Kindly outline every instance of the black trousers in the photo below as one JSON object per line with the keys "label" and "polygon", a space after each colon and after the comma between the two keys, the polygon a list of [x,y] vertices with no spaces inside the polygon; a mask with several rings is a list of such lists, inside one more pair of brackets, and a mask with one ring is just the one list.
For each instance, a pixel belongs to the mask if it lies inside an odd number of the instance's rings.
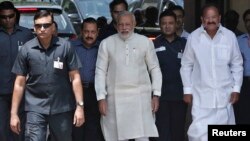
{"label": "black trousers", "polygon": [[243,82],[240,95],[239,101],[235,104],[234,105],[234,110],[235,114],[236,124],[250,124],[250,107],[249,109],[250,105],[250,77],[244,77],[243,80]]}
{"label": "black trousers", "polygon": [[11,108],[12,94],[0,94],[0,141],[23,141],[24,139],[25,121],[25,112],[23,111],[24,105],[23,100],[20,106],[19,112],[19,116],[21,123],[21,133],[18,135],[12,132],[10,128],[10,112]]}
{"label": "black trousers", "polygon": [[87,84],[89,85],[84,85],[83,89],[84,93],[84,108],[85,118],[85,122],[83,125],[83,126],[76,128],[78,127],[73,127],[73,141],[104,141],[103,135],[101,130],[100,121],[100,114],[98,106],[98,104],[95,91],[94,86],[93,84]]}
{"label": "black trousers", "polygon": [[182,101],[160,101],[160,104],[159,109],[156,114],[156,124],[159,134],[159,138],[154,139],[154,140],[161,141],[184,141],[185,137],[185,125],[187,109],[187,104]]}

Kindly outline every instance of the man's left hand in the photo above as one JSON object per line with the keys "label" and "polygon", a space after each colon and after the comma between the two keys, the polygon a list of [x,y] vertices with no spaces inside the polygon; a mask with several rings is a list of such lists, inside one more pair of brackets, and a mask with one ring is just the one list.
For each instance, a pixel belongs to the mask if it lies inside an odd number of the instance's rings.
{"label": "man's left hand", "polygon": [[84,125],[82,124],[86,121],[85,120],[84,114],[83,107],[81,107],[77,106],[77,107],[74,114],[74,119],[73,123],[76,127],[80,127],[82,125]]}
{"label": "man's left hand", "polygon": [[151,106],[152,104],[152,109],[153,113],[157,112],[159,108],[159,97],[157,96],[153,96]]}
{"label": "man's left hand", "polygon": [[231,104],[235,104],[239,99],[239,93],[235,92],[232,92],[231,95],[230,102]]}

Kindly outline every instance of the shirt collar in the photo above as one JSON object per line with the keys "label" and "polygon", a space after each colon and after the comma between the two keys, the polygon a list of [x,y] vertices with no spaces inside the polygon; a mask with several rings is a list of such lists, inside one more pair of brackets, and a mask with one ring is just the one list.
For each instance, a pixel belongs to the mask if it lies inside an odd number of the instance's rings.
{"label": "shirt collar", "polygon": [[240,36],[243,38],[248,38],[246,39],[250,38],[250,35],[247,33]]}
{"label": "shirt collar", "polygon": [[[219,33],[224,34],[223,27],[220,23],[219,26],[219,27],[216,33],[217,35]],[[200,30],[200,34],[204,34],[204,33],[208,34],[207,33],[203,25],[201,25]]]}
{"label": "shirt collar", "polygon": [[[84,44],[83,45],[83,40],[80,38],[78,38],[78,39],[74,41],[74,43],[77,47],[78,46],[86,48]],[[98,49],[100,42],[97,40],[91,48],[93,48],[97,47]]]}
{"label": "shirt collar", "polygon": [[[50,47],[56,47],[60,45],[58,43],[59,39],[58,37],[54,37],[53,35],[49,48],[48,49],[52,48]],[[35,40],[32,48],[40,49],[44,49],[41,45],[37,37],[33,40]]]}
{"label": "shirt collar", "polygon": [[171,42],[167,41],[162,33],[159,37],[160,41],[163,42],[173,43],[174,42],[181,39],[183,37],[180,37],[176,35],[173,41]]}
{"label": "shirt collar", "polygon": [[[15,25],[14,28],[13,33],[15,33],[17,31],[22,31],[23,30],[19,25]],[[7,31],[1,26],[0,27],[0,31],[5,31],[3,32]]]}

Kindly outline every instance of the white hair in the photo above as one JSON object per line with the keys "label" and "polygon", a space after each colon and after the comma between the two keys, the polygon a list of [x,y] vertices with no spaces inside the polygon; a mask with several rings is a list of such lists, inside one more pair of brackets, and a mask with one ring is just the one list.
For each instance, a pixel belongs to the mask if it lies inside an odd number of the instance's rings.
{"label": "white hair", "polygon": [[118,23],[121,17],[126,16],[128,15],[132,17],[133,23],[137,22],[136,21],[135,17],[133,13],[128,11],[123,11],[119,13],[117,19],[117,21]]}

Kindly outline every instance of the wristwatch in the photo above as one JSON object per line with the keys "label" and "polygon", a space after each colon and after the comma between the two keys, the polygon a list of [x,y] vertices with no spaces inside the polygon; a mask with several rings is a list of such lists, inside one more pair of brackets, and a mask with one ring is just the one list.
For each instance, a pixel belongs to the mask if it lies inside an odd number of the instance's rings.
{"label": "wristwatch", "polygon": [[83,101],[79,101],[78,103],[77,101],[77,106],[79,106],[83,108],[84,106],[84,102]]}

